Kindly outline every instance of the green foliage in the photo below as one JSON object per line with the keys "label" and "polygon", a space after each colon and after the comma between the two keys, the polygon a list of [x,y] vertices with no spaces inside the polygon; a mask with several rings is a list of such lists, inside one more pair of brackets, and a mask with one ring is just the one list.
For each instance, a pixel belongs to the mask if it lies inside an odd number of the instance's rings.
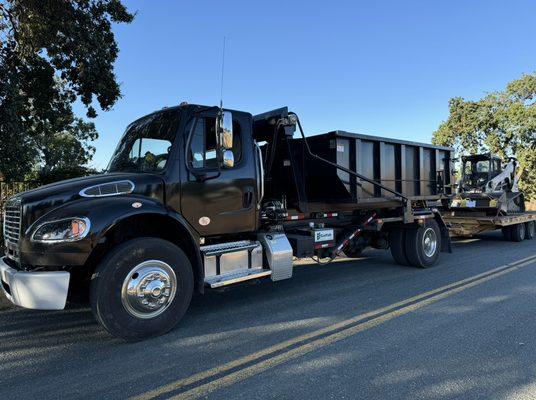
{"label": "green foliage", "polygon": [[68,179],[75,178],[83,176],[94,175],[98,173],[95,169],[89,168],[82,166],[71,165],[71,166],[56,168],[53,170],[46,173],[39,173],[37,180],[41,186],[43,185],[51,183]]}
{"label": "green foliage", "polygon": [[491,93],[477,101],[468,101],[460,97],[452,98],[449,103],[450,114],[448,120],[443,122],[434,134],[432,140],[434,144],[453,146],[458,154],[465,154],[473,152],[492,152],[503,157],[516,156],[525,172],[521,179],[520,187],[529,198],[536,198],[536,188],[534,184],[536,180],[536,74],[534,75],[525,75],[520,78],[509,83],[505,90]]}
{"label": "green foliage", "polygon": [[15,180],[24,178],[33,166],[37,151],[29,135],[23,134],[28,126],[27,119],[20,116],[24,114],[25,106],[24,99],[20,95],[17,86],[11,83],[17,80],[17,76],[7,67],[4,52],[0,53],[0,179]]}
{"label": "green foliage", "polygon": [[78,98],[86,108],[88,117],[96,117],[95,102],[103,110],[109,110],[120,97],[120,88],[112,68],[119,52],[111,27],[112,23],[130,23],[134,18],[118,0],[0,0],[0,174],[6,179],[21,179],[30,175],[37,169],[41,177],[61,171],[79,174],[88,172],[84,166],[91,160],[95,149],[88,143],[98,137],[94,124],[75,117],[72,110],[72,105]]}
{"label": "green foliage", "polygon": [[39,181],[47,182],[56,177],[68,178],[85,175],[91,172],[85,165],[90,161],[96,149],[89,143],[99,138],[93,122],[86,122],[80,118],[76,118],[71,110],[69,102],[71,95],[64,87],[63,82],[59,81],[57,85],[57,94],[50,106],[47,121],[39,120],[33,127],[32,135],[39,151],[39,157],[41,168],[39,172]]}

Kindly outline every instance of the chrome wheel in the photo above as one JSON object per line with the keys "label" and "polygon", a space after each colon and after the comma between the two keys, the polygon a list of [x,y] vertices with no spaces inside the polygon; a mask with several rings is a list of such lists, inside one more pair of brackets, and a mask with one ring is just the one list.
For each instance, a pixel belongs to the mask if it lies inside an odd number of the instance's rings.
{"label": "chrome wheel", "polygon": [[437,245],[437,237],[436,233],[434,229],[429,227],[425,231],[423,235],[422,241],[422,245],[424,254],[428,257],[433,257],[436,251]]}
{"label": "chrome wheel", "polygon": [[139,264],[131,270],[125,279],[122,286],[121,297],[123,306],[129,314],[135,317],[145,319],[153,318],[163,313],[172,302],[175,296],[177,287],[177,279],[174,271],[167,263],[157,260],[150,260]]}

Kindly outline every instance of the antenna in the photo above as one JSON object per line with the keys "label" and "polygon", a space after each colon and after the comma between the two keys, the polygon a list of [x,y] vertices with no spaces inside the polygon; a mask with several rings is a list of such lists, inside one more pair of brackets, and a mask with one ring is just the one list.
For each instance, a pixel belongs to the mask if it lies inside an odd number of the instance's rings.
{"label": "antenna", "polygon": [[221,77],[221,81],[220,100],[220,109],[223,110],[223,94],[224,76],[225,56],[225,48],[226,42],[226,38],[224,35],[223,42],[223,47],[222,62]]}

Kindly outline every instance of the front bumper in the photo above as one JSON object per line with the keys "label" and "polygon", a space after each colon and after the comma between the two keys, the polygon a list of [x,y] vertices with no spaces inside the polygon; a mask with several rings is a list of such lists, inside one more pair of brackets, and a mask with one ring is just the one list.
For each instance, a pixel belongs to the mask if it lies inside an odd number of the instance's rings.
{"label": "front bumper", "polygon": [[44,310],[59,310],[64,309],[66,302],[69,284],[70,276],[69,272],[61,271],[46,272],[19,271],[13,268],[6,263],[4,258],[0,258],[0,284],[7,298],[14,304],[26,308]]}

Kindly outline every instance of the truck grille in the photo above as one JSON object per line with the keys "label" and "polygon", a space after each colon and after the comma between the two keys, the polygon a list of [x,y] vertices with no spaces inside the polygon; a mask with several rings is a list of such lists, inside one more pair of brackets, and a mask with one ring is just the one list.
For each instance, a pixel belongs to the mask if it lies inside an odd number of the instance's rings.
{"label": "truck grille", "polygon": [[20,235],[21,225],[21,207],[20,200],[9,200],[6,205],[4,212],[3,231],[6,244],[18,245]]}

